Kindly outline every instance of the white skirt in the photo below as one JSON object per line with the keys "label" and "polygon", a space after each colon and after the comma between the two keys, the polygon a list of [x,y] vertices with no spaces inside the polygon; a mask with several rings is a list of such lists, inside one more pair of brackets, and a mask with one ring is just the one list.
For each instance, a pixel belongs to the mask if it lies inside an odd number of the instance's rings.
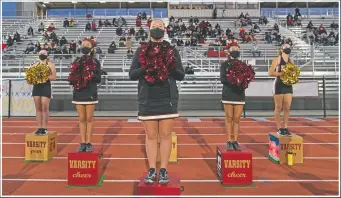
{"label": "white skirt", "polygon": [[96,104],[99,102],[97,101],[72,101],[73,104],[85,105]]}
{"label": "white skirt", "polygon": [[144,116],[138,116],[138,120],[144,121],[147,120],[159,120],[163,119],[178,118],[179,116],[179,114],[165,114],[163,115]]}
{"label": "white skirt", "polygon": [[241,105],[245,104],[245,101],[228,101],[222,100],[220,101],[224,104],[237,104]]}

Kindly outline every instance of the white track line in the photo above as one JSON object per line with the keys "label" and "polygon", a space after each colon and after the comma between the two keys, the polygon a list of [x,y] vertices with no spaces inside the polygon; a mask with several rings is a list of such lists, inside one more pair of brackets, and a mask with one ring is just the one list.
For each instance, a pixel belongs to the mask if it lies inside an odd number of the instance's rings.
{"label": "white track line", "polygon": [[[122,133],[114,134],[105,134],[101,133],[103,134],[91,134],[94,136],[146,136],[146,134],[142,133],[144,134],[138,133],[140,134],[126,134]],[[211,133],[207,134],[175,134],[178,136],[226,136],[226,134],[220,133]],[[268,133],[240,133],[239,136],[267,136],[270,134]],[[297,133],[295,134],[314,135],[340,135],[337,133],[332,133],[328,132],[322,133],[307,133],[303,132],[301,133]],[[57,133],[58,136],[78,136],[81,134],[77,133],[68,133],[64,132],[62,133]],[[30,133],[2,133],[2,135],[6,135],[13,136],[17,135],[18,136],[29,134]]]}
{"label": "white track line", "polygon": [[[322,180],[324,179],[316,180],[283,180],[281,179],[277,180],[273,180],[262,179],[258,180],[253,180],[253,182],[257,182],[260,183],[264,182],[265,183],[275,182],[282,183],[280,182],[286,183],[290,182],[291,183],[308,183],[317,182],[315,183],[324,182],[339,182],[339,180]],[[35,182],[67,182],[67,179],[35,179],[17,178],[4,178],[0,180],[7,181],[16,181]],[[219,180],[180,180],[181,182],[186,183],[220,183]],[[104,182],[115,183],[135,183],[141,181],[139,180],[104,180]]]}
{"label": "white track line", "polygon": [[[303,157],[304,159],[317,160],[337,160],[340,158],[336,157]],[[145,160],[148,158],[108,158],[104,157],[103,159],[108,160]],[[216,158],[176,158],[179,160],[216,160]],[[2,159],[24,159],[25,157],[7,156],[3,156]],[[268,157],[254,157],[251,159],[256,160],[268,160]],[[66,157],[55,157],[52,159],[61,160],[65,160],[68,158]]]}
{"label": "white track line", "polygon": [[[137,144],[131,143],[91,143],[94,145],[102,145],[111,146],[109,145],[116,146],[142,146],[146,144],[136,143]],[[221,145],[225,145],[225,143],[209,143],[205,144],[199,143],[190,143],[186,144],[178,144],[178,146],[200,146],[215,145],[213,146]],[[322,142],[320,143],[302,143],[305,145],[339,145],[339,143]],[[268,142],[264,143],[258,142],[260,143],[241,143],[239,144],[246,145],[266,145],[270,144]],[[4,145],[23,145],[26,143],[20,143],[6,142],[1,143]],[[58,143],[58,145],[79,145],[79,143]]]}
{"label": "white track line", "polygon": [[[98,127],[99,126],[92,127],[100,129],[98,128],[110,129],[114,128],[119,129],[145,129],[141,126],[135,126],[137,127],[131,126],[117,126],[119,127],[114,126]],[[193,127],[185,127],[181,126],[183,127],[173,127],[173,129],[188,129],[186,128],[193,129],[222,129],[225,127],[219,126],[220,127],[215,126],[201,127],[191,126]],[[288,128],[339,128],[339,126],[333,125],[329,125],[325,126],[291,126]],[[271,126],[261,126],[255,125],[253,126],[240,126],[240,128],[249,128],[253,129],[258,128],[273,128],[277,127],[275,125]],[[69,129],[78,128],[78,126],[49,126],[49,129],[53,128],[54,129],[60,129],[64,128]],[[2,128],[36,128],[36,126],[32,126],[2,126]]]}
{"label": "white track line", "polygon": [[[141,122],[137,120],[136,122],[135,122],[135,118],[134,121],[134,122],[130,119],[124,120],[114,120],[116,119],[110,120],[101,120],[97,118],[97,120],[95,117],[95,122],[102,122],[106,123],[123,122],[132,123],[137,123]],[[180,121],[180,120],[175,121],[176,123],[179,122],[181,123],[186,122],[194,123],[207,122],[214,122],[212,123],[221,122],[225,122],[224,118],[219,118],[219,120],[202,120],[193,122],[188,120],[184,120]],[[291,121],[288,122],[292,123],[298,123],[317,122],[328,122],[339,121],[337,120],[329,120],[331,121],[323,120],[318,120],[320,121],[315,120],[311,120],[305,119],[307,120]],[[24,123],[37,122],[34,120],[15,120],[15,118],[12,120],[4,120],[1,122],[12,123],[20,123],[20,122]],[[76,119],[64,120],[49,120],[49,122],[58,122],[56,123],[65,122],[74,122],[79,123],[78,118],[74,118]],[[276,121],[268,120],[264,121],[250,120],[241,120],[240,122],[254,123],[267,122],[274,122]],[[267,118],[262,118],[265,119]]]}

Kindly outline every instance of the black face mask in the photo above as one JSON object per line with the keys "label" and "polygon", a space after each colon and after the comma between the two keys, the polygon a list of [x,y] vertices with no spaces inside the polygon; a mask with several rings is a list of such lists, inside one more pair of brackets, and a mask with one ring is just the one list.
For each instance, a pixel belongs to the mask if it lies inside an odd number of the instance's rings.
{"label": "black face mask", "polygon": [[88,47],[82,47],[81,52],[86,55],[90,53],[91,51],[92,50]]}
{"label": "black face mask", "polygon": [[151,29],[150,32],[151,37],[155,39],[160,39],[164,37],[164,30],[163,30],[159,28],[153,28],[155,29]]}
{"label": "black face mask", "polygon": [[291,49],[289,48],[285,48],[287,49],[283,49],[283,52],[286,54],[290,54],[291,53]]}
{"label": "black face mask", "polygon": [[231,51],[230,54],[230,56],[234,58],[238,58],[240,55],[240,51]]}
{"label": "black face mask", "polygon": [[39,57],[40,60],[46,60],[48,56],[44,54],[40,54]]}

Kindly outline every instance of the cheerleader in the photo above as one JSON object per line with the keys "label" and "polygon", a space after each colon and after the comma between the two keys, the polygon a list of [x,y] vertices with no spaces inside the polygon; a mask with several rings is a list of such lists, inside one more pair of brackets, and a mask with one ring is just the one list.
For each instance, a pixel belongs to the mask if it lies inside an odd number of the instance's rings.
{"label": "cheerleader", "polygon": [[49,74],[48,79],[46,82],[34,85],[33,84],[32,97],[33,95],[36,111],[36,116],[37,126],[38,128],[34,135],[44,135],[48,133],[47,127],[48,123],[49,113],[49,108],[51,96],[51,81],[56,80],[56,73],[55,64],[51,62],[49,58],[48,59],[48,54],[46,50],[41,50],[39,53],[39,59],[40,59],[39,63],[36,64],[32,67],[42,64],[47,64],[50,70],[50,76]]}
{"label": "cheerleader", "polygon": [[[138,86],[138,98],[139,108],[138,119],[141,121],[146,133],[146,150],[149,166],[149,170],[144,180],[145,183],[150,184],[155,183],[157,174],[156,169],[157,151],[158,147],[157,138],[159,134],[160,140],[160,148],[161,164],[158,176],[158,183],[163,184],[167,184],[169,180],[167,171],[167,167],[172,147],[171,136],[175,118],[179,117],[178,110],[178,102],[179,96],[176,81],[180,81],[184,79],[185,74],[183,69],[179,52],[172,46],[168,42],[163,40],[165,28],[163,21],[159,20],[152,20],[150,32],[149,32],[151,39],[148,43],[143,44],[136,50],[129,73],[130,79],[139,81]],[[157,70],[154,69],[156,66]]]}
{"label": "cheerleader", "polygon": [[[282,74],[282,69],[286,64],[290,63],[294,64],[292,60],[290,59],[289,54],[291,53],[291,49],[289,44],[283,44],[280,49],[279,56],[274,59],[271,66],[269,70],[269,76],[275,77],[273,92],[274,96],[275,109],[274,113],[276,125],[278,130],[277,133],[284,136],[292,136],[288,129],[288,123],[289,119],[292,100],[293,89],[292,85],[288,85],[284,84],[280,78]],[[281,113],[283,107],[283,126],[281,120]]]}
{"label": "cheerleader", "polygon": [[[93,118],[95,106],[98,102],[97,84],[101,82],[101,66],[99,61],[95,57],[95,53],[94,48],[90,40],[84,40],[81,45],[81,52],[83,55],[82,57],[77,59],[71,66],[71,71],[68,79],[73,87],[74,88],[73,95],[73,99],[72,103],[76,105],[77,112],[79,117],[79,125],[81,138],[81,142],[77,152],[92,152],[92,148],[91,139],[93,131]],[[93,77],[89,79],[87,76],[89,75]],[[91,71],[88,74],[87,71]],[[78,79],[77,76],[81,76]]]}
{"label": "cheerleader", "polygon": [[[237,140],[240,128],[240,118],[243,111],[243,107],[245,103],[245,90],[240,88],[237,86],[228,82],[227,78],[227,74],[229,74],[230,70],[236,63],[240,62],[238,58],[240,54],[239,48],[240,49],[239,45],[235,42],[230,42],[227,47],[229,53],[228,60],[223,63],[220,68],[220,78],[223,85],[222,96],[222,102],[224,106],[225,118],[225,124],[227,136],[227,150],[242,150]],[[233,138],[230,136],[233,130]]]}

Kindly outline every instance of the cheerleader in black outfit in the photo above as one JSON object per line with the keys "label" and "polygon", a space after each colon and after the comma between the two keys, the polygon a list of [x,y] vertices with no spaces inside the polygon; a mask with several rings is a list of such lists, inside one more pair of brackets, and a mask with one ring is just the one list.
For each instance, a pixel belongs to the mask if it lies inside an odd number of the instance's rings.
{"label": "cheerleader in black outfit", "polygon": [[[226,76],[229,72],[229,68],[237,61],[240,54],[239,45],[235,42],[231,42],[228,46],[229,53],[228,60],[222,63],[220,70],[220,78],[223,85],[222,96],[222,102],[224,106],[224,110],[226,118],[225,117],[225,122],[227,137],[227,150],[242,150],[237,140],[239,132],[240,124],[240,118],[243,111],[243,107],[245,103],[245,90],[239,88],[235,85],[230,84],[227,80]],[[233,140],[231,136],[232,130],[234,135]]]}
{"label": "cheerleader in black outfit", "polygon": [[[294,64],[292,60],[288,57],[291,51],[290,46],[291,45],[285,44],[280,47],[280,55],[274,59],[271,66],[269,70],[269,76],[275,77],[273,93],[274,94],[275,112],[274,110],[276,124],[278,129],[277,133],[280,135],[291,136],[291,134],[288,129],[288,123],[290,115],[290,111],[292,100],[293,89],[292,85],[288,85],[284,84],[280,78],[282,74],[282,68],[288,63]],[[281,120],[281,115],[282,107],[284,112],[283,119],[283,126]]]}
{"label": "cheerleader in black outfit", "polygon": [[36,110],[36,117],[38,130],[35,133],[35,135],[44,135],[48,133],[47,127],[49,115],[49,107],[51,96],[51,82],[52,80],[56,80],[56,73],[55,64],[52,63],[48,57],[48,54],[46,50],[41,50],[39,53],[39,59],[40,59],[39,63],[35,64],[33,67],[38,65],[41,64],[46,64],[49,66],[50,70],[51,71],[47,81],[44,83],[33,85],[32,96],[33,96]]}
{"label": "cheerleader in black outfit", "polygon": [[[157,140],[158,134],[160,138],[160,147],[161,165],[158,177],[158,183],[163,184],[167,184],[169,180],[166,168],[167,168],[172,146],[171,139],[171,135],[175,118],[179,117],[178,110],[178,100],[179,96],[177,87],[176,80],[180,81],[184,79],[185,74],[183,69],[179,52],[167,42],[163,40],[165,27],[162,21],[154,18],[151,24],[150,34],[151,40],[136,50],[129,74],[131,80],[138,80],[138,96],[139,110],[138,117],[141,121],[146,132],[146,149],[149,165],[149,170],[147,175],[144,180],[148,184],[154,183],[156,180]],[[147,59],[146,64],[150,66],[150,63],[154,67],[162,68],[165,65],[155,65],[157,61],[168,59],[168,58],[172,59],[175,67],[170,71],[167,72],[167,76],[165,81],[159,81],[152,83],[147,80],[150,73],[143,68],[143,59]],[[175,53],[169,57],[160,55],[169,50]],[[161,61],[167,66],[168,61]],[[152,55],[151,53],[156,53]]]}
{"label": "cheerleader in black outfit", "polygon": [[97,83],[101,83],[101,65],[99,61],[95,57],[94,47],[90,41],[84,40],[82,43],[81,54],[82,52],[83,56],[75,61],[73,64],[80,64],[81,71],[83,67],[84,69],[85,63],[90,64],[96,69],[93,71],[94,77],[86,85],[85,87],[80,88],[76,89],[74,84],[71,81],[70,83],[74,85],[73,98],[72,104],[76,104],[76,108],[78,113],[79,119],[79,125],[81,138],[81,142],[77,152],[92,152],[92,147],[91,140],[93,129],[93,118],[95,106],[98,102]]}

